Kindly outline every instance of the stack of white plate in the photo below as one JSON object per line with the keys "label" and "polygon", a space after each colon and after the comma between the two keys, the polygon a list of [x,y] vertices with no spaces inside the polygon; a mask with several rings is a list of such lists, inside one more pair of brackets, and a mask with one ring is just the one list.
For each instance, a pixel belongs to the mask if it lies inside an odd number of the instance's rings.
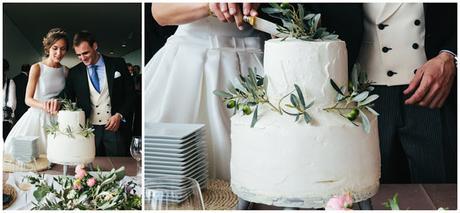
{"label": "stack of white plate", "polygon": [[19,136],[12,138],[13,144],[12,150],[12,154],[13,158],[19,161],[27,163],[39,157],[37,141],[38,137],[32,136]]}
{"label": "stack of white plate", "polygon": [[187,124],[165,123],[145,123],[145,178],[151,178],[168,176],[177,177],[187,177],[195,179],[199,183],[201,188],[205,188],[208,178],[208,166],[206,145],[204,140],[205,134],[205,124]]}

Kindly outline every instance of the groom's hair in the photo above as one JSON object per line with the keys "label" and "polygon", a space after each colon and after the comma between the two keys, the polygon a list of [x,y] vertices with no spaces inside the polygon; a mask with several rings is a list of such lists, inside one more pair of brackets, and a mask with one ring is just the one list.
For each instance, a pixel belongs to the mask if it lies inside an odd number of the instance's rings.
{"label": "groom's hair", "polygon": [[87,31],[81,31],[77,33],[76,33],[73,38],[73,44],[74,46],[78,46],[83,42],[88,42],[88,43],[91,47],[96,41],[96,40],[93,34]]}

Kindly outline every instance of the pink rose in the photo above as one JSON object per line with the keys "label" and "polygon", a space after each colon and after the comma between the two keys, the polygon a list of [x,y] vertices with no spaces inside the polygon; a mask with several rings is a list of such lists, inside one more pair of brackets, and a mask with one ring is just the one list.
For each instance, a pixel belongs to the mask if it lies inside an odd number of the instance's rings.
{"label": "pink rose", "polygon": [[93,178],[89,178],[86,183],[87,183],[88,186],[91,187],[95,185],[96,184],[96,180],[93,176]]}
{"label": "pink rose", "polygon": [[84,164],[80,164],[78,165],[77,165],[75,169],[75,173],[79,173],[77,172],[85,169],[85,168]]}
{"label": "pink rose", "polygon": [[325,209],[328,210],[350,210],[352,207],[353,201],[350,193],[345,193],[347,194],[332,197],[328,202]]}
{"label": "pink rose", "polygon": [[74,181],[73,185],[73,189],[77,190],[81,190],[82,188],[81,181],[78,179]]}
{"label": "pink rose", "polygon": [[78,170],[75,175],[75,178],[79,179],[83,179],[87,174],[85,170],[81,169],[83,170]]}

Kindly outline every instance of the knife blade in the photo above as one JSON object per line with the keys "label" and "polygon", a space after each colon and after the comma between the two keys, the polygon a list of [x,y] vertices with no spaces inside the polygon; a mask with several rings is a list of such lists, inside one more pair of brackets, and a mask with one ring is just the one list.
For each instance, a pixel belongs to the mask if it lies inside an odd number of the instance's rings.
{"label": "knife blade", "polygon": [[247,23],[253,27],[255,29],[268,33],[277,37],[285,37],[290,35],[288,34],[279,32],[277,29],[278,28],[276,24],[274,23],[258,17],[250,16],[244,16],[243,19],[243,21]]}

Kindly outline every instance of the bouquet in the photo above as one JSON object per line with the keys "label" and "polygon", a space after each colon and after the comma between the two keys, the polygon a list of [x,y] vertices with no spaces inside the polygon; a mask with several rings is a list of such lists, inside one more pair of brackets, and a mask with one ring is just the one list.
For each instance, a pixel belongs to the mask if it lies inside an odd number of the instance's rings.
{"label": "bouquet", "polygon": [[36,189],[33,194],[37,201],[34,205],[33,210],[72,210],[76,209],[83,210],[140,210],[142,204],[140,195],[136,195],[135,187],[136,183],[130,181],[124,184],[120,184],[120,180],[124,179],[125,173],[125,168],[113,169],[107,174],[103,174],[100,170],[93,176],[86,171],[83,165],[78,165],[75,170],[75,177],[67,176],[63,176],[53,177],[54,184],[49,185],[45,179],[43,174],[37,177],[33,176],[28,176],[30,183],[34,185]]}

